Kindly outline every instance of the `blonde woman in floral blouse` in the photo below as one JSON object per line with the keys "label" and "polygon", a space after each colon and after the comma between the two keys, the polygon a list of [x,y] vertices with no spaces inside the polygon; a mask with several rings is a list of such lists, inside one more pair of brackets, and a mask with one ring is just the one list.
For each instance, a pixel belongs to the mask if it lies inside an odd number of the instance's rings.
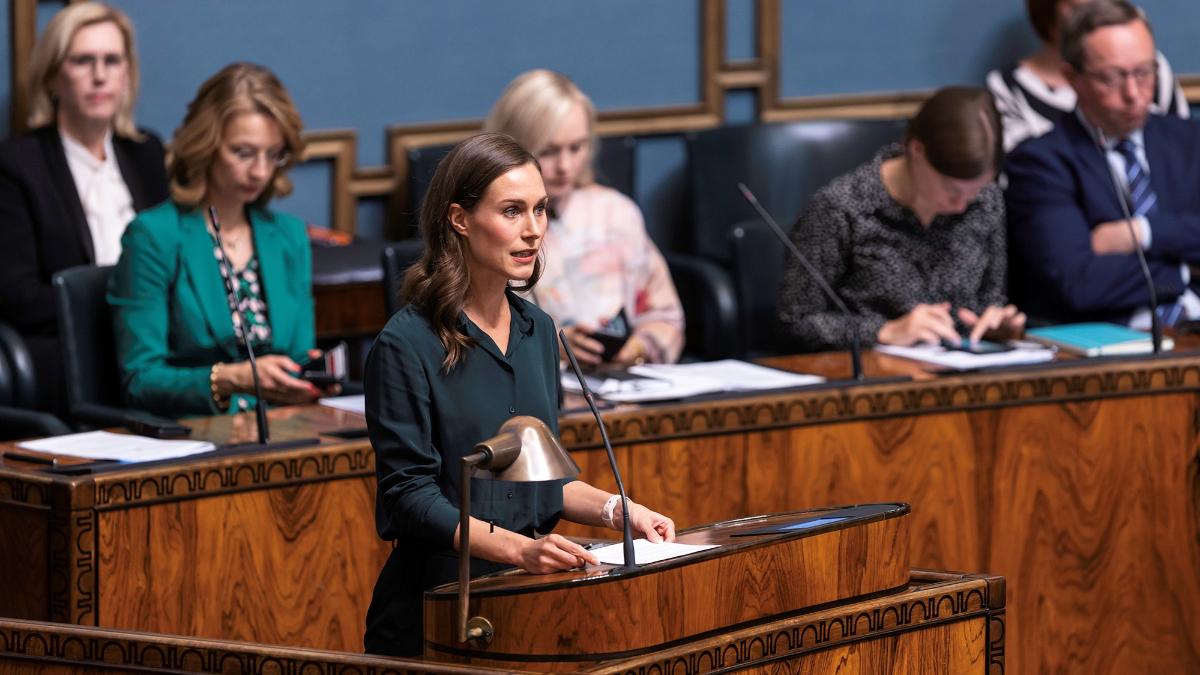
{"label": "blonde woman in floral blouse", "polygon": [[581,362],[594,366],[602,364],[603,346],[590,335],[624,308],[632,330],[630,338],[611,361],[616,366],[644,362],[675,362],[683,348],[684,315],[665,260],[648,236],[640,210],[633,201],[616,190],[594,183],[591,166],[594,137],[595,110],[590,100],[565,76],[544,69],[524,73],[510,83],[489,114],[484,129],[510,134],[538,158],[551,202],[550,222],[544,245],[544,273],[530,298],[566,332]]}

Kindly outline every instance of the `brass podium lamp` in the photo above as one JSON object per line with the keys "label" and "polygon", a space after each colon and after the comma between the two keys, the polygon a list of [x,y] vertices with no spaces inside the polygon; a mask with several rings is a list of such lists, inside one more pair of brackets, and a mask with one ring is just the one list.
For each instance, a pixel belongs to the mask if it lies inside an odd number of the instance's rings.
{"label": "brass podium lamp", "polygon": [[494,437],[476,444],[473,453],[461,459],[460,535],[458,605],[458,630],[460,642],[471,642],[479,646],[487,646],[495,632],[490,620],[479,616],[468,618],[470,570],[470,539],[469,532],[471,479],[478,469],[480,478],[518,482],[533,482],[577,477],[580,470],[545,423],[539,419],[528,416],[516,416],[505,422]]}

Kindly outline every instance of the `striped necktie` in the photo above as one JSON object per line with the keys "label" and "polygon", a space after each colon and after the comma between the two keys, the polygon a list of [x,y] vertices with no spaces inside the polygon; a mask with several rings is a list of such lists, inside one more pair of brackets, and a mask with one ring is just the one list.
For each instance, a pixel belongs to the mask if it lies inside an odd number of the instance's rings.
{"label": "striped necktie", "polygon": [[[1127,188],[1126,198],[1128,207],[1133,217],[1145,216],[1151,213],[1157,204],[1157,196],[1151,185],[1149,177],[1137,157],[1135,144],[1130,139],[1126,138],[1118,142],[1115,148],[1125,162],[1125,173]],[[1183,306],[1175,302],[1167,302],[1159,305],[1158,313],[1164,325],[1173,327],[1183,316]]]}
{"label": "striped necktie", "polygon": [[1116,149],[1121,156],[1125,163],[1125,174],[1127,186],[1127,204],[1133,217],[1144,216],[1152,212],[1157,203],[1157,196],[1152,188],[1149,176],[1142,166],[1137,157],[1135,150],[1136,146],[1132,141],[1127,138],[1118,142]]}

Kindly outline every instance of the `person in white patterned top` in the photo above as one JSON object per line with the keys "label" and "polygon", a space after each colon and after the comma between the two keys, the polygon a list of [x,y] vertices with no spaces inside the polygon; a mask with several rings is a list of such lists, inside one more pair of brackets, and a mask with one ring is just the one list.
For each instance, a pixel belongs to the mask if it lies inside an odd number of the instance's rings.
{"label": "person in white patterned top", "polygon": [[603,345],[590,336],[624,309],[631,325],[631,337],[612,359],[612,364],[623,365],[644,362],[675,362],[682,351],[684,322],[682,307],[663,256],[648,236],[640,210],[632,200],[615,190],[595,183],[591,167],[594,144],[595,106],[567,77],[544,69],[524,73],[510,83],[488,116],[484,130],[509,134],[539,159],[551,205],[551,218],[544,245],[544,272],[530,298],[563,328],[581,362],[592,367],[602,363]]}
{"label": "person in white patterned top", "polygon": [[[1072,112],[1076,108],[1077,95],[1068,83],[1064,70],[1067,66],[1060,53],[1060,39],[1061,27],[1074,9],[1091,0],[1026,0],[1030,23],[1044,44],[1039,51],[1004,69],[993,70],[987,75],[986,82],[994,96],[1003,121],[1005,150],[1010,151],[1023,141],[1041,136],[1053,129],[1062,115]],[[1156,81],[1151,111],[1187,119],[1191,113],[1188,103],[1166,57],[1160,51],[1156,56]]]}

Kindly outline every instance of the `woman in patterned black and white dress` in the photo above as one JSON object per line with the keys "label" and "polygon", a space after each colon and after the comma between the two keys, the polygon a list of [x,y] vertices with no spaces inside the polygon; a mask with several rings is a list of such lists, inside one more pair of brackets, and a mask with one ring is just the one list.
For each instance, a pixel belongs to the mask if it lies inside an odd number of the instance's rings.
{"label": "woman in patterned black and white dress", "polygon": [[905,345],[951,340],[1014,337],[1023,331],[1026,316],[1007,303],[1004,201],[995,180],[1004,153],[1000,139],[1000,121],[989,92],[980,88],[954,87],[937,91],[909,123],[904,143],[883,147],[872,160],[817,191],[794,228],[792,239],[852,310],[848,317],[833,306],[807,272],[794,261],[785,273],[778,312],[783,334],[796,351],[847,349],[855,335],[860,342]]}

